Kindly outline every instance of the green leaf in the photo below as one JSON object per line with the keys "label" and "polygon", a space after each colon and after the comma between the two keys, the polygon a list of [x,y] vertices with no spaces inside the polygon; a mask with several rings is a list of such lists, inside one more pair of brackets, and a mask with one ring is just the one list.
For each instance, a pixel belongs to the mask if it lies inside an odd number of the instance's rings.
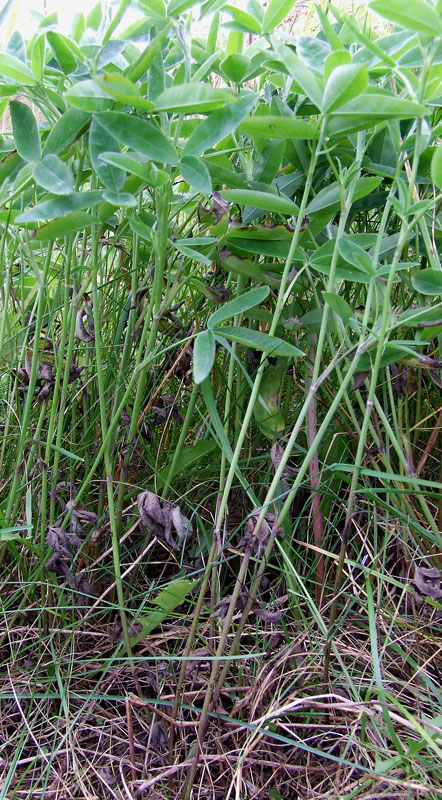
{"label": "green leaf", "polygon": [[364,92],[368,85],[368,74],[367,67],[363,64],[358,64],[346,64],[338,66],[331,73],[326,85],[322,101],[322,111],[330,113]]}
{"label": "green leaf", "polygon": [[205,164],[202,160],[192,156],[184,156],[180,162],[180,168],[181,174],[185,181],[191,185],[198,192],[208,195],[212,193],[212,184],[210,174]]}
{"label": "green leaf", "polygon": [[64,216],[71,212],[79,210],[83,210],[94,206],[100,202],[103,195],[101,191],[85,191],[83,192],[78,192],[48,200],[39,203],[30,209],[18,215],[15,219],[14,223],[25,223],[36,222],[53,219]]}
{"label": "green leaf", "polygon": [[[10,83],[10,84],[5,85],[0,84],[0,97],[6,99],[11,96],[16,95],[20,93],[20,86],[15,84]],[[4,102],[2,99],[2,106]]]}
{"label": "green leaf", "polygon": [[95,78],[96,83],[109,95],[120,102],[132,107],[148,112],[153,108],[153,103],[140,95],[138,88],[126,77],[118,73],[108,73],[101,75],[97,75]]}
{"label": "green leaf", "polygon": [[85,229],[98,222],[95,218],[85,212],[79,211],[68,215],[50,222],[36,231],[34,238],[37,241],[45,241],[67,236],[68,235]]}
{"label": "green leaf", "polygon": [[296,53],[307,66],[311,70],[321,76],[324,70],[324,63],[331,50],[329,44],[321,38],[302,35],[297,37],[296,46]]}
{"label": "green leaf", "polygon": [[338,49],[340,50],[335,50],[330,53],[325,60],[324,65],[324,78],[327,82],[331,74],[335,68],[342,65],[351,64],[352,60],[350,52],[347,50]]}
{"label": "green leaf", "polygon": [[268,296],[270,291],[268,287],[257,287],[239,296],[225,304],[211,315],[207,323],[209,329],[213,329],[222,322],[246,311],[262,303]]}
{"label": "green leaf", "polygon": [[172,582],[154,598],[152,602],[159,607],[159,610],[154,610],[145,616],[141,616],[137,618],[137,623],[141,624],[141,631],[130,638],[131,645],[133,646],[150,633],[175,610],[178,606],[182,604],[197,582],[186,579],[179,579]]}
{"label": "green leaf", "polygon": [[43,33],[37,36],[32,46],[31,55],[31,65],[32,71],[38,82],[42,81],[43,77],[45,54],[45,34]]}
{"label": "green leaf", "polygon": [[92,113],[105,110],[111,106],[114,101],[107,91],[100,87],[97,82],[91,79],[86,79],[75,84],[64,94],[70,104],[83,111]]}
{"label": "green leaf", "polygon": [[[249,255],[254,253],[280,259],[285,259],[288,255],[293,237],[293,233],[287,225],[255,225],[243,227],[230,228],[226,244],[230,249]],[[305,256],[303,252],[300,248],[296,248],[294,255],[295,260],[305,261]],[[274,269],[282,271],[282,267],[277,265],[273,265]]]}
{"label": "green leaf", "polygon": [[[215,432],[218,439],[219,445],[222,450],[226,455],[229,462],[232,462],[233,454],[232,449],[219,415],[217,409],[210,380],[206,379],[201,386],[201,391],[209,413],[210,423]],[[236,473],[240,481],[245,485],[238,467]]]}
{"label": "green leaf", "polygon": [[242,53],[243,48],[244,40],[243,32],[237,30],[233,30],[229,32],[225,46],[225,52],[227,57],[231,55],[236,54]]}
{"label": "green leaf", "polygon": [[161,490],[165,484],[168,477],[170,481],[172,478],[186,470],[194,464],[217,449],[217,445],[215,441],[211,440],[200,440],[191,446],[183,447],[178,456],[174,464],[174,468],[172,473],[169,477],[170,466],[172,465],[172,460],[167,467],[160,470],[156,474],[156,485],[157,491]]}
{"label": "green leaf", "polygon": [[146,76],[147,71],[152,65],[159,55],[163,44],[167,36],[172,23],[170,21],[149,43],[136,59],[129,65],[125,71],[125,77],[129,78],[134,83],[141,78]]}
{"label": "green leaf", "polygon": [[101,3],[99,2],[93,6],[86,19],[86,27],[98,30],[103,15]]}
{"label": "green leaf", "polygon": [[240,327],[224,327],[219,329],[215,329],[214,332],[218,339],[222,337],[247,347],[259,350],[267,353],[272,356],[298,357],[306,355],[300,349],[289,343],[279,338],[257,331]]}
{"label": "green leaf", "polygon": [[226,90],[217,89],[208,84],[195,82],[171,87],[162,92],[155,100],[154,106],[156,111],[178,112],[182,112],[190,114],[195,114],[212,111],[222,107],[227,103],[232,101],[232,93]]}
{"label": "green leaf", "polygon": [[105,190],[103,193],[103,199],[113,205],[121,207],[136,207],[138,203],[136,197],[130,193],[126,192],[116,192],[109,190]]}
{"label": "green leaf", "polygon": [[371,0],[370,4],[370,8],[388,20],[405,28],[433,37],[442,35],[442,23],[435,9],[423,0],[386,0]]}
{"label": "green leaf", "polygon": [[74,108],[70,108],[59,118],[51,130],[49,134],[43,149],[43,154],[46,155],[51,153],[58,154],[70,145],[86,130],[90,120],[89,114]]}
{"label": "green leaf", "polygon": [[248,32],[257,34],[261,33],[261,23],[251,14],[232,5],[224,5],[223,11],[229,13],[235,21],[241,28],[244,32]]}
{"label": "green leaf", "polygon": [[4,78],[10,79],[19,84],[27,86],[35,85],[37,81],[32,71],[24,63],[14,56],[6,54],[0,54],[0,75]]}
{"label": "green leaf", "polygon": [[81,40],[86,28],[86,22],[84,14],[81,12],[77,12],[74,16],[72,22],[70,31],[72,36],[77,43]]}
{"label": "green leaf", "polygon": [[273,30],[277,25],[285,20],[289,15],[296,1],[297,0],[270,0],[270,1],[264,14],[262,25],[262,32],[267,33]]}
{"label": "green leaf", "polygon": [[266,283],[266,278],[259,265],[251,260],[233,254],[225,250],[221,250],[220,255],[220,263],[223,269],[236,275],[241,275],[258,281],[262,283]]}
{"label": "green leaf", "polygon": [[280,399],[279,395],[282,379],[287,369],[277,366],[272,366],[267,367],[263,374],[259,389],[259,395],[253,407],[253,414],[262,432],[269,438],[273,439],[277,433],[283,433],[285,426],[285,421],[280,411]]}
{"label": "green leaf", "polygon": [[[315,8],[319,18],[321,26],[327,40],[332,47],[334,51],[342,51],[343,44],[339,36],[330,22],[327,15],[323,9],[319,6],[315,4]],[[325,67],[324,72],[325,74]]]}
{"label": "green leaf", "polygon": [[251,62],[249,58],[241,53],[232,53],[220,62],[220,70],[227,78],[229,80],[237,84],[241,83],[245,78],[250,70]]}
{"label": "green leaf", "polygon": [[0,10],[0,25],[2,25],[5,21],[12,9],[15,3],[15,0],[6,0],[6,1]]}
{"label": "green leaf", "polygon": [[173,243],[174,248],[184,255],[185,257],[204,264],[207,266],[212,266],[213,260],[208,258],[208,257],[199,251],[187,246],[179,244],[176,242]]}
{"label": "green leaf", "polygon": [[12,540],[16,538],[21,538],[21,532],[26,530],[28,531],[32,530],[33,526],[31,525],[25,525],[21,526],[0,528],[0,540],[6,540],[4,541]]}
{"label": "green leaf", "polygon": [[106,162],[101,159],[101,153],[111,151],[115,151],[120,152],[120,148],[114,137],[104,128],[99,123],[96,116],[94,117],[90,126],[89,139],[89,146],[91,162],[94,170],[105,187],[114,192],[119,192],[125,183],[126,175],[124,170]]}
{"label": "green leaf", "polygon": [[204,0],[201,4],[200,19],[203,19],[207,14],[216,13],[220,9],[224,7],[225,0]]}
{"label": "green leaf", "polygon": [[371,258],[369,254],[349,237],[345,237],[338,240],[338,248],[341,255],[347,262],[354,266],[359,270],[363,271],[372,276],[376,274],[372,264]]}
{"label": "green leaf", "polygon": [[57,445],[50,443],[51,450],[52,449],[60,454],[69,458],[72,460],[79,462],[84,463],[85,459],[73,452]]}
{"label": "green leaf", "polygon": [[188,9],[194,5],[194,0],[170,0],[167,9],[167,14],[171,16],[178,16]]}
{"label": "green leaf", "polygon": [[414,288],[420,293],[426,295],[438,295],[442,294],[442,271],[434,269],[426,269],[420,271],[412,277],[412,283]]}
{"label": "green leaf", "polygon": [[344,298],[337,294],[332,292],[324,292],[323,295],[324,299],[332,310],[347,324],[353,316],[353,312],[350,306]]}
{"label": "green leaf", "polygon": [[[329,240],[324,244],[311,255],[310,262],[311,267],[322,274],[330,275],[330,267],[332,260],[336,242],[335,240]],[[352,281],[356,283],[369,283],[371,276],[365,271],[360,270],[349,264],[339,255],[336,271],[336,276],[338,280],[345,280]]]}
{"label": "green leaf", "polygon": [[190,136],[183,150],[183,156],[198,156],[233,132],[255,105],[257,101],[257,97],[254,93],[240,98],[233,103],[229,103],[219,110],[212,112],[208,118],[199,123]]}
{"label": "green leaf", "polygon": [[[254,239],[245,239],[235,240],[235,238],[229,236],[227,241],[230,247],[240,251],[240,253],[250,255],[254,253],[258,255],[269,256],[274,258],[283,259],[287,258],[290,247],[290,240],[275,239],[269,238],[268,240]],[[298,249],[294,257],[303,260],[302,252]],[[273,265],[274,270],[279,268],[275,265]]]}
{"label": "green leaf", "polygon": [[253,190],[232,189],[230,190],[225,190],[220,193],[222,198],[231,202],[250,206],[267,211],[292,215],[297,214],[299,210],[296,204],[288,198],[284,196],[275,195],[265,192]]}
{"label": "green leaf", "polygon": [[193,356],[193,375],[195,384],[200,384],[208,377],[212,369],[215,358],[216,351],[214,333],[210,330],[206,330],[198,334],[195,340]]}
{"label": "green leaf", "polygon": [[431,176],[433,181],[438,189],[442,189],[442,143],[439,143],[433,154],[431,165]]}
{"label": "green leaf", "polygon": [[7,154],[0,162],[0,187],[8,177],[9,179],[16,174],[25,164],[16,151]]}
{"label": "green leaf", "polygon": [[139,215],[132,215],[128,217],[129,225],[132,231],[138,236],[142,239],[151,242],[152,238],[152,222],[148,223],[139,218]]}
{"label": "green leaf", "polygon": [[[155,161],[174,164],[178,162],[178,155],[171,141],[164,135],[160,129],[145,120],[127,113],[109,111],[96,114],[95,119],[110,136],[139,153]],[[105,150],[112,150],[108,146]]]}
{"label": "green leaf", "polygon": [[435,307],[427,306],[408,309],[397,317],[395,327],[403,326],[408,327],[412,327],[419,326],[420,323],[435,323],[442,320],[442,306],[439,305]]}
{"label": "green leaf", "polygon": [[12,128],[16,147],[19,154],[22,159],[27,162],[33,162],[38,161],[41,157],[41,145],[36,121],[30,108],[25,104],[15,101],[10,101],[10,108]]}
{"label": "green leaf", "polygon": [[[308,205],[305,211],[307,215],[335,207],[337,211],[340,206],[341,189],[338,182],[334,182],[329,186],[322,189]],[[358,180],[353,197],[354,202],[375,190],[382,181],[382,178],[376,177],[365,177]]]}
{"label": "green leaf", "polygon": [[275,38],[273,41],[273,46],[278,57],[282,62],[301,90],[318,108],[321,108],[323,91],[319,80],[315,74],[307,66],[303,60],[298,56],[288,47]]}
{"label": "green leaf", "polygon": [[127,153],[105,151],[100,154],[100,159],[105,162],[125,170],[127,172],[137,176],[147,184],[155,187],[166,183],[169,179],[168,174],[162,170],[157,169],[153,163],[147,164],[143,163]]}
{"label": "green leaf", "polygon": [[178,606],[182,604],[184,600],[195,584],[196,581],[191,581],[187,579],[180,579],[174,581],[168,585],[165,589],[161,591],[153,601],[158,606],[163,610],[170,613]]}
{"label": "green leaf", "polygon": [[310,122],[289,117],[272,115],[267,115],[263,116],[257,115],[245,119],[239,126],[240,131],[247,136],[252,137],[261,137],[267,139],[317,139],[319,134],[317,126]]}
{"label": "green leaf", "polygon": [[12,34],[6,46],[6,51],[7,53],[16,57],[24,63],[26,62],[26,46],[22,34],[16,29]]}
{"label": "green leaf", "polygon": [[74,191],[74,181],[73,176],[68,166],[56,155],[52,154],[47,154],[33,167],[33,177],[37,184],[54,194],[64,195],[69,194]]}
{"label": "green leaf", "polygon": [[80,60],[81,60],[81,54],[76,44],[72,42],[66,37],[59,33],[54,31],[48,31],[46,35],[47,40],[56,59],[65,75],[68,75],[77,69],[77,59],[73,51],[76,51]]}
{"label": "green leaf", "polygon": [[[102,41],[106,40],[106,42],[102,48],[96,63],[96,68],[99,75],[101,75],[101,70],[111,65],[115,62],[117,63],[121,61],[119,57],[125,49],[127,43],[122,40],[116,39],[110,41],[106,39],[107,33]],[[98,77],[96,73],[95,79]]]}
{"label": "green leaf", "polygon": [[327,120],[326,127],[326,135],[335,135],[364,129],[389,119],[404,119],[425,116],[429,110],[423,105],[391,95],[377,92],[368,92],[358,97],[354,98],[336,112],[332,113]]}

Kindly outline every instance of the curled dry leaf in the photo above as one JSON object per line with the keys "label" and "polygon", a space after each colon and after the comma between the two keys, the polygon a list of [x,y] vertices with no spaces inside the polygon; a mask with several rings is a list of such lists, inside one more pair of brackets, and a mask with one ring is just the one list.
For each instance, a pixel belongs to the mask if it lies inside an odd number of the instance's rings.
{"label": "curled dry leaf", "polygon": [[[75,334],[77,338],[86,343],[94,342],[95,338],[95,329],[93,320],[92,305],[92,300],[88,300],[88,302],[77,311]],[[87,322],[88,328],[86,328],[85,321]]]}
{"label": "curled dry leaf", "polygon": [[[57,347],[50,339],[46,339],[43,347],[38,354],[39,364],[37,377],[34,392],[37,402],[42,402],[50,397],[53,392],[56,378],[55,359],[56,359]],[[15,374],[18,381],[18,391],[19,395],[25,395],[29,385],[32,368],[32,364],[34,355],[32,350],[28,350],[25,355],[24,365],[24,369],[20,367],[15,370]],[[69,369],[68,383],[70,384],[79,378],[84,367],[80,367],[71,362]]]}
{"label": "curled dry leaf", "polygon": [[[281,462],[284,455],[284,450],[282,446],[276,441],[272,446],[270,453],[271,460],[275,471],[276,472],[279,467]],[[283,470],[282,477],[282,481],[286,481],[290,478],[295,476],[298,474],[299,470],[287,464]]]}
{"label": "curled dry leaf", "polygon": [[270,538],[273,533],[277,535],[282,534],[282,528],[275,528],[276,522],[276,516],[268,510],[258,530],[256,528],[257,523],[261,509],[257,508],[253,510],[246,523],[244,533],[237,545],[238,549],[244,549],[247,551],[253,552],[258,556],[262,554],[266,548]]}
{"label": "curled dry leaf", "polygon": [[[220,618],[225,618],[231,601],[232,595],[227,595],[214,606],[214,611],[211,615],[211,619]],[[238,596],[235,608],[235,613],[242,612],[246,605],[249,597],[249,592],[246,586],[243,586]]]}
{"label": "curled dry leaf", "polygon": [[183,418],[179,412],[177,404],[176,404],[174,395],[162,395],[159,399],[158,405],[153,405],[152,409],[155,413],[152,419],[150,420],[151,424],[155,426],[164,424],[170,417],[178,422],[183,422]]}
{"label": "curled dry leaf", "polygon": [[[133,303],[129,308],[134,309],[140,306],[140,310],[142,311],[144,306],[144,301],[147,291],[147,287],[139,287],[136,292]],[[129,296],[131,297],[132,292],[129,292]]]}
{"label": "curled dry leaf", "polygon": [[189,658],[186,664],[185,673],[186,680],[190,680],[194,681],[197,677],[200,670],[202,668],[209,672],[211,662],[206,658],[210,659],[213,655],[212,651],[205,647],[203,647],[190,651]]}
{"label": "curled dry leaf", "polygon": [[131,416],[124,408],[121,414],[120,419],[122,425],[128,427],[131,423]]}
{"label": "curled dry leaf", "polygon": [[431,378],[436,386],[440,389],[442,389],[442,381],[438,371],[436,370],[430,370],[429,373]]}
{"label": "curled dry leaf", "polygon": [[168,745],[167,739],[164,728],[164,723],[159,720],[152,723],[150,735],[150,744],[153,750],[157,751],[159,753],[166,752]]}
{"label": "curled dry leaf", "polygon": [[409,373],[409,369],[404,365],[400,370],[397,365],[393,363],[389,367],[391,378],[393,397],[402,397],[405,395],[407,388]]}
{"label": "curled dry leaf", "polygon": [[87,602],[90,597],[95,597],[96,593],[95,589],[91,583],[89,583],[86,577],[86,573],[83,571],[73,576],[70,569],[64,564],[63,573],[65,575],[68,586],[78,594],[80,601]]}
{"label": "curled dry leaf", "polygon": [[38,402],[42,402],[49,397],[49,396],[51,392],[51,387],[47,384],[46,383],[39,391],[37,395],[37,400]]}
{"label": "curled dry leaf", "polygon": [[73,532],[82,536],[84,533],[81,523],[89,523],[94,525],[98,523],[98,518],[96,514],[85,510],[79,507],[77,508],[74,501],[72,499],[66,503],[64,511],[71,511],[72,528]]}
{"label": "curled dry leaf", "polygon": [[[264,621],[271,623],[277,623],[281,619],[282,611],[278,608],[270,606],[264,608],[260,602],[255,599],[251,608],[251,612]],[[225,618],[231,601],[231,595],[228,595],[215,605],[215,609],[211,616],[212,619],[217,618]],[[235,608],[235,613],[239,613],[243,611],[249,599],[249,592],[246,586],[243,586],[239,594]]]}
{"label": "curled dry leaf", "polygon": [[[72,519],[72,531],[67,531],[61,527],[61,517],[56,525],[49,527],[45,539],[46,545],[52,549],[53,553],[45,565],[46,570],[65,577],[67,585],[79,595],[80,599],[87,601],[87,598],[96,594],[94,587],[88,582],[85,571],[73,575],[69,565],[72,558],[72,550],[80,548],[82,543],[78,534],[83,534],[84,532],[80,524],[80,520],[96,523],[98,519],[96,514],[75,508],[73,499],[65,503],[61,499],[61,503],[65,510],[71,511]],[[57,489],[65,488],[63,483],[57,485]]]}
{"label": "curled dry leaf", "polygon": [[442,598],[442,576],[440,571],[436,568],[428,568],[416,566],[413,579],[413,585],[416,605],[420,606],[423,604],[425,597],[429,597],[437,602],[441,602]]}
{"label": "curled dry leaf", "polygon": [[[184,542],[193,532],[191,522],[181,511],[179,506],[175,506],[166,500],[162,500],[155,494],[149,491],[145,491],[139,495],[137,500],[141,521],[160,539],[164,541],[175,550],[179,550]],[[176,538],[173,537],[172,531],[174,531]]]}
{"label": "curled dry leaf", "polygon": [[215,300],[219,302],[226,302],[230,299],[231,291],[222,285],[217,285],[210,290],[215,294]]}
{"label": "curled dry leaf", "polygon": [[216,223],[219,223],[223,217],[229,214],[230,202],[223,199],[219,192],[214,192],[213,195],[213,209],[212,209],[216,219]]}
{"label": "curled dry leaf", "polygon": [[251,611],[259,618],[266,622],[273,623],[279,622],[282,616],[282,612],[280,609],[271,607],[263,608],[259,602],[255,601],[252,607]]}
{"label": "curled dry leaf", "polygon": [[366,380],[369,376],[369,372],[356,372],[353,377],[353,383],[352,390],[357,391],[363,387]]}
{"label": "curled dry leaf", "polygon": [[81,546],[81,541],[77,534],[73,532],[69,532],[57,526],[51,526],[48,531],[45,539],[46,545],[54,550],[54,554],[56,554],[62,559],[67,560],[71,560],[71,548],[75,547],[77,548]]}
{"label": "curled dry leaf", "polygon": [[106,786],[110,787],[114,786],[117,782],[117,778],[111,771],[109,767],[106,766],[96,771],[96,773],[99,778]]}

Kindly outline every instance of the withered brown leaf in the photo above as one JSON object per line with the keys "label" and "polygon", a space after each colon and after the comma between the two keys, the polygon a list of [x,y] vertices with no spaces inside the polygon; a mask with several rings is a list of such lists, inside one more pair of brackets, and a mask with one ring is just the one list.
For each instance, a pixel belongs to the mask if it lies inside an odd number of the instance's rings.
{"label": "withered brown leaf", "polygon": [[266,548],[272,533],[279,535],[283,531],[279,527],[275,530],[276,519],[276,515],[269,511],[267,511],[259,529],[255,530],[261,509],[255,508],[250,515],[245,525],[244,533],[237,545],[238,549],[244,549],[256,553],[258,556],[262,554]]}
{"label": "withered brown leaf", "polygon": [[[94,342],[95,338],[95,330],[92,311],[92,300],[90,300],[77,311],[75,334],[77,338],[86,343]],[[87,321],[89,331],[85,325],[85,321]]]}
{"label": "withered brown leaf", "polygon": [[439,603],[442,599],[442,577],[441,573],[436,567],[428,568],[415,566],[413,581],[416,605],[420,605],[424,602],[424,598],[427,596]]}
{"label": "withered brown leaf", "polygon": [[[137,501],[141,520],[159,539],[163,540],[175,550],[179,550],[184,542],[193,532],[192,525],[189,519],[181,512],[180,508],[165,500],[161,500],[157,495],[149,491],[145,491],[139,495]],[[174,530],[176,538],[171,534]]]}

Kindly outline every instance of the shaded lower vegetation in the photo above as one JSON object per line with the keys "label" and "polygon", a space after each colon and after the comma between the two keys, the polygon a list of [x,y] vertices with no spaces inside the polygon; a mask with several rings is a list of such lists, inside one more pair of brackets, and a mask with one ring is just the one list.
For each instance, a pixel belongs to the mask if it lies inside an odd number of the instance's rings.
{"label": "shaded lower vegetation", "polygon": [[440,4],[411,0],[407,10],[394,0],[373,0],[372,7],[395,26],[380,37],[334,7],[317,8],[317,36],[296,35],[281,26],[292,4],[271,0],[265,9],[252,0],[246,10],[206,0],[200,14],[213,14],[207,41],[190,33],[191,2],[139,3],[140,20],[114,34],[127,6],[124,1],[113,18],[98,5],[86,20],[79,14],[69,38],[44,23],[29,43],[16,32],[0,60],[4,106],[10,101],[11,132],[1,141],[0,500],[1,660],[0,798],[344,798],[412,798],[442,795],[441,748],[441,390],[442,276],[439,259],[442,152],[440,144]]}

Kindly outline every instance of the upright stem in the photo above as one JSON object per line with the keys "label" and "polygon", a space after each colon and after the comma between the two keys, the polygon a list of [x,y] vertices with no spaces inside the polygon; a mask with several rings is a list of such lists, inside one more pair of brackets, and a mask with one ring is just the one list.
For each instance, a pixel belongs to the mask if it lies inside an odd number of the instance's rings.
{"label": "upright stem", "polygon": [[[222,656],[230,628],[238,597],[246,574],[250,553],[245,555],[237,579],[225,619],[215,658],[212,663],[212,667],[198,729],[195,754],[183,794],[183,800],[188,800],[198,766],[201,747],[207,725],[208,712],[219,668],[220,660]],[[310,193],[314,172],[322,141],[322,126],[321,133],[312,154],[298,216],[281,280],[272,322],[268,333],[273,336],[282,311],[287,282],[302,229],[302,224]],[[260,385],[266,364],[266,357],[263,353],[257,372],[236,444],[219,506],[215,524],[214,541],[218,539],[226,510],[229,496],[244,441],[259,392]],[[212,545],[209,561],[206,568],[206,575],[212,568],[212,562],[216,551]],[[193,640],[189,638],[190,647]]]}
{"label": "upright stem", "polygon": [[99,284],[98,233],[95,227],[92,233],[92,288],[93,314],[95,333],[95,350],[101,426],[104,448],[104,459],[110,528],[111,532],[114,570],[119,610],[126,651],[133,671],[134,666],[128,628],[121,574],[119,546],[119,537],[115,510],[110,437],[107,436],[108,432],[104,375],[103,371],[101,327]]}
{"label": "upright stem", "polygon": [[[323,522],[320,504],[320,496],[319,492],[320,480],[318,457],[317,451],[312,458],[310,464],[310,484],[312,496],[311,499],[311,514],[314,544],[317,549],[317,561],[315,577],[316,583],[316,600],[319,608],[321,606],[322,600],[324,577],[324,556],[320,551],[323,545]],[[308,409],[307,434],[308,445],[311,446],[315,438],[317,426],[316,411],[316,399],[314,398]],[[315,348],[317,341],[317,336],[312,334],[312,341],[310,354],[312,362],[315,356]],[[309,374],[307,378],[307,391],[311,389],[312,376]]]}

